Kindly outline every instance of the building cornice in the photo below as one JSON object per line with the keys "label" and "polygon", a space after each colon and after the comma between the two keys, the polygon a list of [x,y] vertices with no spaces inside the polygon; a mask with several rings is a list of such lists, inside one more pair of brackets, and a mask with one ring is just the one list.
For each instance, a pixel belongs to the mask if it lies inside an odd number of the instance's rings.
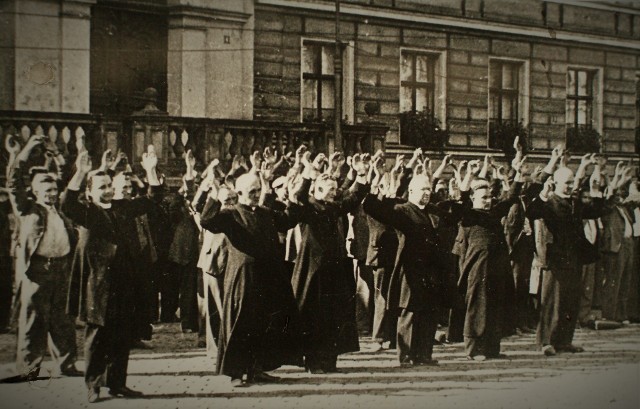
{"label": "building cornice", "polygon": [[[501,34],[508,34],[557,41],[565,41],[577,43],[629,49],[634,50],[640,50],[640,40],[627,40],[595,35],[578,33],[561,30],[532,27],[526,27],[494,22],[477,21],[446,16],[419,15],[414,12],[370,7],[351,4],[342,4],[340,8],[340,14],[365,18],[377,18],[385,20],[426,24],[436,26],[463,29]],[[324,1],[320,2],[312,2],[297,0],[256,0],[258,5],[281,7],[311,11],[335,13],[335,4]]]}
{"label": "building cornice", "polygon": [[209,20],[217,20],[240,24],[244,24],[250,19],[252,15],[248,13],[219,9],[189,6],[180,5],[178,6],[169,7],[169,17],[179,17],[192,19]]}
{"label": "building cornice", "polygon": [[632,8],[623,6],[619,6],[604,4],[598,2],[579,0],[546,0],[546,2],[573,6],[585,8],[604,10],[615,12],[632,14],[635,15],[640,15],[640,9]]}

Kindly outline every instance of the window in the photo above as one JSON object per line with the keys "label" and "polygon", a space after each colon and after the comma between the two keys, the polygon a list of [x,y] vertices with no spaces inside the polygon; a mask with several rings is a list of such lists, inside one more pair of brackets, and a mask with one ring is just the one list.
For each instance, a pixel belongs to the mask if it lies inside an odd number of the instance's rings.
{"label": "window", "polygon": [[580,69],[569,69],[567,73],[568,78],[567,87],[566,116],[566,123],[568,128],[584,128],[589,129],[593,128],[594,82],[596,72],[592,70]]}
{"label": "window", "polygon": [[434,112],[435,74],[436,61],[439,55],[435,54],[423,53],[406,50],[402,52],[400,74],[401,81],[400,112],[413,111],[419,111],[428,110],[433,116]]}
{"label": "window", "polygon": [[[334,118],[335,92],[335,69],[334,65],[335,43],[321,40],[303,40],[302,47],[302,59],[301,78],[302,82],[301,93],[301,121],[311,121],[332,122]],[[353,42],[343,43],[342,54],[342,90],[342,110],[343,120],[347,123],[353,123],[354,119],[354,46]]]}
{"label": "window", "polygon": [[334,65],[335,45],[331,43],[322,43],[306,41],[303,44],[302,76],[303,82],[303,96],[302,100],[303,120],[308,121],[321,121],[325,120],[329,121],[333,118],[335,95],[335,76]]}
{"label": "window", "polygon": [[527,63],[523,61],[491,59],[489,66],[489,100],[488,121],[489,141],[488,146],[492,148],[501,149],[507,146],[511,146],[516,135],[521,135],[526,132],[528,109],[528,100],[526,96],[528,87]]}
{"label": "window", "polygon": [[439,147],[446,142],[443,127],[446,122],[445,115],[445,103],[446,99],[444,78],[446,57],[444,52],[431,51],[427,50],[402,49],[400,57],[400,98],[399,102],[400,118],[400,140],[402,144],[435,148]]}
{"label": "window", "polygon": [[600,96],[602,92],[600,85],[602,82],[600,77],[601,71],[597,69],[585,68],[568,68],[567,73],[566,108],[566,147],[575,152],[595,152],[601,148],[601,119],[602,113],[600,108],[601,102]]}
{"label": "window", "polygon": [[636,153],[640,154],[640,73],[636,77],[636,120],[635,139],[635,143]]}

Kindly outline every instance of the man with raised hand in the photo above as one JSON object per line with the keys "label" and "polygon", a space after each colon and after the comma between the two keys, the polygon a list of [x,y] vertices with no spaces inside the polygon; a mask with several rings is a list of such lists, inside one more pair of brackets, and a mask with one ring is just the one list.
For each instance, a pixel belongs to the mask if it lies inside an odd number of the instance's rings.
{"label": "man with raised hand", "polygon": [[[92,171],[88,151],[79,153],[76,163],[76,172],[69,182],[62,207],[75,223],[86,228],[89,232],[84,265],[88,267],[87,277],[75,280],[80,286],[80,304],[78,308],[81,319],[87,322],[85,338],[85,381],[88,388],[88,399],[90,403],[98,401],[101,386],[108,386],[110,395],[121,397],[138,396],[142,394],[127,387],[126,383],[129,354],[135,334],[135,319],[131,313],[135,310],[136,288],[132,283],[136,282],[134,260],[137,256],[129,232],[129,225],[136,222],[127,213],[117,209],[112,203],[114,195],[111,177],[103,170]],[[156,172],[157,158],[152,148],[143,155],[142,161],[150,186],[160,185]],[[87,202],[80,198],[80,190],[86,178]],[[75,270],[71,274],[81,274]]]}
{"label": "man with raised hand", "polygon": [[75,369],[76,352],[75,326],[73,320],[65,311],[69,278],[70,256],[77,240],[77,234],[68,218],[57,209],[59,196],[57,176],[44,168],[32,169],[31,180],[31,196],[27,191],[24,181],[24,165],[28,160],[34,148],[44,143],[45,137],[41,135],[33,135],[16,158],[9,171],[8,185],[15,214],[20,217],[20,230],[16,252],[16,277],[21,283],[18,335],[17,367],[18,377],[23,380],[32,380],[37,377],[46,352],[48,337],[50,337],[49,347],[57,370],[60,374],[75,376],[82,375]]}
{"label": "man with raised hand", "polygon": [[[444,267],[441,263],[445,256],[441,248],[437,232],[439,221],[438,210],[429,205],[432,187],[424,162],[413,165],[413,175],[408,187],[408,202],[400,204],[393,200],[382,197],[376,185],[372,186],[371,192],[365,199],[363,206],[365,212],[382,223],[397,229],[399,236],[398,252],[389,287],[389,297],[387,301],[387,309],[398,312],[397,337],[398,356],[401,367],[409,367],[415,365],[433,365],[438,363],[432,359],[434,339],[439,316],[438,311],[444,288]],[[380,168],[374,163],[374,170]]]}
{"label": "man with raised hand", "polygon": [[[541,314],[537,332],[537,343],[545,355],[552,356],[559,352],[582,352],[584,348],[572,345],[579,309],[581,293],[581,262],[589,256],[583,253],[581,244],[586,241],[582,220],[599,218],[602,213],[604,203],[601,192],[591,187],[592,202],[584,205],[574,193],[575,187],[581,184],[574,177],[574,172],[564,165],[554,171],[555,166],[564,153],[561,148],[554,148],[549,164],[542,170],[545,174],[554,176],[547,179],[539,196],[532,201],[526,213],[530,220],[542,219],[553,237],[553,242],[547,245],[547,266],[542,277],[540,308]],[[577,174],[583,177],[586,167],[594,161],[594,157],[584,156]]]}
{"label": "man with raised hand", "polygon": [[219,186],[214,178],[209,195],[209,199],[202,213],[200,223],[203,228],[212,232],[225,234],[228,241],[222,305],[222,320],[218,345],[217,372],[231,377],[231,384],[236,387],[248,386],[256,382],[275,382],[279,379],[265,373],[286,364],[301,365],[301,353],[298,327],[298,313],[284,262],[284,254],[279,242],[278,232],[285,232],[296,224],[286,212],[280,212],[260,206],[262,184],[256,152],[252,161],[253,167],[249,172],[238,177],[235,184],[238,195],[238,205],[223,209],[218,197]]}
{"label": "man with raised hand", "polygon": [[[312,162],[308,151],[303,159],[304,168],[301,186],[291,199],[297,204],[290,207],[296,213],[301,226],[302,238],[295,265],[292,282],[294,292],[303,323],[303,344],[306,368],[312,373],[336,372],[337,356],[343,353],[357,351],[359,347],[355,315],[355,281],[350,261],[347,257],[345,223],[344,217],[357,209],[368,190],[367,174],[369,165],[368,155],[354,156],[352,164],[357,177],[351,191],[344,192],[339,198],[337,182],[329,172],[321,172],[326,158],[321,152]],[[310,195],[312,181],[314,185]]]}

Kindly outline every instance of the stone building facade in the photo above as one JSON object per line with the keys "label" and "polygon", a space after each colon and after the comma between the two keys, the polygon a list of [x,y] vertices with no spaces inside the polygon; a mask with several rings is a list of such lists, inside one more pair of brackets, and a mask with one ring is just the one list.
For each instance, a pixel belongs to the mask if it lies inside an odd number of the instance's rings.
{"label": "stone building facade", "polygon": [[338,36],[341,42],[342,86],[336,90],[334,61],[336,32],[335,1],[301,0],[7,0],[0,2],[0,18],[5,29],[0,39],[0,110],[126,115],[143,105],[143,90],[151,86],[158,90],[161,108],[173,116],[304,122],[332,121],[335,92],[342,94],[341,110],[344,123],[382,122],[390,127],[386,140],[388,149],[400,151],[411,149],[415,144],[400,127],[402,112],[426,112],[426,117],[447,135],[443,150],[468,152],[501,151],[495,136],[505,123],[527,131],[529,148],[543,151],[575,134],[597,135],[604,151],[619,157],[634,155],[638,149],[640,54],[640,6],[634,1],[587,2],[575,0],[341,0]]}

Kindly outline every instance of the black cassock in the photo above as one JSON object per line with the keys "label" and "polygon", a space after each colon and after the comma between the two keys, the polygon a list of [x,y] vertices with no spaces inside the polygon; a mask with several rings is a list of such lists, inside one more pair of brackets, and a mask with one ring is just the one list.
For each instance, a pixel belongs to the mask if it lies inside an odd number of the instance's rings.
{"label": "black cassock", "polygon": [[342,198],[332,203],[320,202],[308,198],[310,180],[305,180],[303,186],[297,194],[297,198],[301,205],[292,205],[291,210],[300,222],[302,237],[291,281],[303,324],[304,352],[308,369],[334,370],[337,355],[359,350],[358,334],[355,317],[355,280],[352,263],[347,255],[345,241],[346,235],[344,217],[358,207],[368,189],[363,185],[355,184],[355,192],[346,192]]}
{"label": "black cassock", "polygon": [[302,357],[299,336],[299,317],[290,283],[286,275],[282,250],[278,240],[278,231],[285,232],[294,225],[287,213],[274,211],[263,207],[251,207],[239,204],[230,209],[222,209],[219,201],[210,199],[202,213],[201,222],[202,227],[215,233],[225,233],[229,243],[223,293],[223,310],[218,347],[218,372],[236,378],[255,370],[269,371],[286,364],[302,365]]}

